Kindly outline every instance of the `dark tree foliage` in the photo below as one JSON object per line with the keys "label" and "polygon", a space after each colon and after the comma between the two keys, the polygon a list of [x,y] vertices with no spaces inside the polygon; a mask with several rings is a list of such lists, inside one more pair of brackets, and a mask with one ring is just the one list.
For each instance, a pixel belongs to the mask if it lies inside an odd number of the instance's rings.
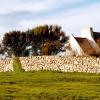
{"label": "dark tree foliage", "polygon": [[[64,32],[61,31],[61,27],[60,27],[56,25],[52,26],[54,25],[46,25],[42,26],[39,26],[24,32],[18,31],[14,31],[6,33],[5,34],[3,39],[3,43],[6,48],[10,48],[11,49],[13,54],[17,56],[28,56],[30,53],[31,51],[31,55],[55,55],[61,51],[62,51],[62,47],[63,47],[65,42],[67,41],[67,37],[66,37]],[[28,48],[29,47],[31,48]]]}

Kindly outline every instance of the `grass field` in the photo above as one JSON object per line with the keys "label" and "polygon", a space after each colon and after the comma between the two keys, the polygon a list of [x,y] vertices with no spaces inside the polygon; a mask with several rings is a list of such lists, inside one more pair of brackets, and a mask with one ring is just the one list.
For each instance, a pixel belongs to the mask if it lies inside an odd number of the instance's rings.
{"label": "grass field", "polygon": [[32,72],[14,73],[0,73],[0,100],[100,100],[100,74],[96,74],[78,73],[66,73],[47,71],[40,71],[38,72]]}

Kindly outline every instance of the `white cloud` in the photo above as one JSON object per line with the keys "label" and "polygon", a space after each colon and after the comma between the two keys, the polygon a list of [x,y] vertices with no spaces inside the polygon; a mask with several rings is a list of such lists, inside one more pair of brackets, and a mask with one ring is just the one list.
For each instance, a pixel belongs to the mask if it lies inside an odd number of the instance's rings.
{"label": "white cloud", "polygon": [[39,19],[33,20],[23,20],[18,23],[19,27],[22,27],[23,29],[27,29],[27,28],[36,26],[42,24],[56,24],[61,25],[64,30],[70,34],[80,34],[80,30],[85,27],[90,26],[94,27],[95,30],[100,31],[99,27],[100,25],[100,4],[96,4],[94,5],[85,7],[78,9],[77,9],[71,11],[66,14],[65,12],[61,13],[59,13],[55,15],[50,16]]}
{"label": "white cloud", "polygon": [[0,3],[0,13],[3,14],[14,12],[22,11],[37,12],[47,11],[47,10],[55,8],[62,4],[69,4],[81,1],[83,0],[73,0],[75,1],[71,0],[60,0],[62,1],[54,0],[1,0]]}
{"label": "white cloud", "polygon": [[[0,32],[1,34],[9,31],[17,29],[18,30],[27,30],[28,28],[32,28],[38,25],[43,24],[57,24],[61,26],[62,26],[63,30],[68,34],[80,34],[80,30],[85,27],[90,26],[95,27],[93,28],[97,31],[100,31],[99,27],[100,25],[100,10],[99,12],[100,7],[100,3],[96,4],[91,5],[93,6],[88,6],[80,7],[76,9],[71,9],[70,11],[67,9],[61,12],[56,11],[58,12],[52,14],[52,11],[48,16],[47,13],[50,9],[51,11],[55,10],[58,7],[65,4],[72,4],[83,1],[84,0],[61,0],[61,2],[57,0],[36,0],[2,0],[4,1],[0,1],[0,15],[4,15],[5,16],[4,20],[3,17],[0,17]],[[15,12],[22,12],[20,11],[32,12],[34,16],[35,13],[39,13],[40,16],[38,17],[32,18],[30,15],[30,18],[26,18],[22,17],[21,18],[16,20],[17,19],[13,17],[9,14],[9,18],[7,14],[8,13],[16,14]],[[45,12],[46,15],[41,16],[41,12]],[[19,16],[21,16],[20,14]]]}

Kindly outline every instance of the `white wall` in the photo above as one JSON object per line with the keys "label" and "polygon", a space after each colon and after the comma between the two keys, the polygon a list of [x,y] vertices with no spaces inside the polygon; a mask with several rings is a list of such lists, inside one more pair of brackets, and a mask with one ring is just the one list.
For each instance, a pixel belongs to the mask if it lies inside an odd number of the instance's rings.
{"label": "white wall", "polygon": [[76,40],[72,34],[69,39],[69,42],[72,49],[75,53],[77,55],[81,55],[79,56],[84,55],[85,55],[85,54],[82,49],[79,45],[77,41]]}
{"label": "white wall", "polygon": [[64,57],[74,56],[75,54],[73,50],[69,50],[67,48],[65,52],[61,52],[56,55],[59,56],[63,56],[61,57],[65,56]]}

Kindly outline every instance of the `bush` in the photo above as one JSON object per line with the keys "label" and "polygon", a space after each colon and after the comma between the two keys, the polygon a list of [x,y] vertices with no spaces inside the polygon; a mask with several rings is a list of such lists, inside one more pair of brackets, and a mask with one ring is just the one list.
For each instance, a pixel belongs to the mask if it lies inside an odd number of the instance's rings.
{"label": "bush", "polygon": [[23,72],[24,70],[23,71],[22,66],[19,58],[18,57],[14,57],[13,60],[13,66],[14,72],[19,73],[19,72]]}

